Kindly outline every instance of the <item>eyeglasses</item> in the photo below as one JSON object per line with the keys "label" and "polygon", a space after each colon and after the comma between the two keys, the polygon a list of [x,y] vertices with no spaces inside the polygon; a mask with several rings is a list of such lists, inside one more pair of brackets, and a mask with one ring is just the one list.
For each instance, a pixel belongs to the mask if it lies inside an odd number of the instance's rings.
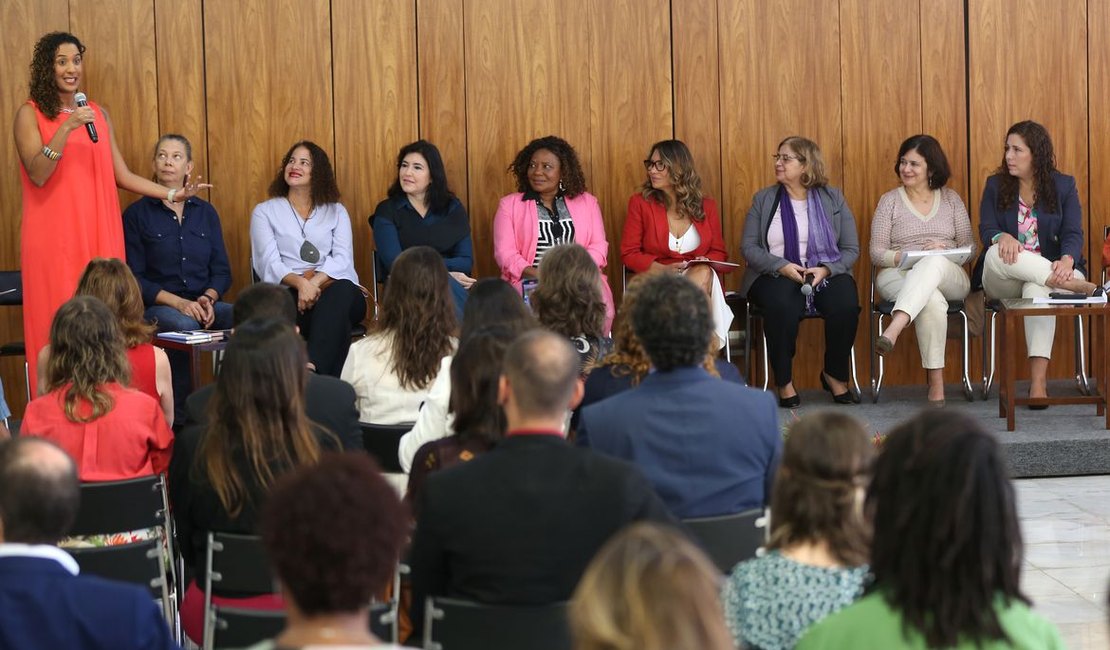
{"label": "eyeglasses", "polygon": [[644,160],[643,163],[646,170],[649,171],[653,170],[659,172],[665,171],[668,167],[666,163],[662,160]]}
{"label": "eyeglasses", "polygon": [[795,160],[800,162],[805,160],[804,157],[786,154],[778,154],[776,153],[771,156],[773,160],[777,162],[780,161],[785,164]]}

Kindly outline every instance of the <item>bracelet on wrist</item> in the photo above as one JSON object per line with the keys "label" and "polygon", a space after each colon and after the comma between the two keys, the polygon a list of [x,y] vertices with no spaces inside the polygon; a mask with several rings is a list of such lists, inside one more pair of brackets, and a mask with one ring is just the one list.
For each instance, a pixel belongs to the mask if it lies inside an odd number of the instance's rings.
{"label": "bracelet on wrist", "polygon": [[47,158],[52,161],[57,161],[61,158],[62,154],[51,149],[47,146],[44,145],[41,150],[42,154]]}
{"label": "bracelet on wrist", "polygon": [[167,196],[167,200],[171,203],[176,203],[175,199],[178,192],[178,188],[173,188],[168,191]]}

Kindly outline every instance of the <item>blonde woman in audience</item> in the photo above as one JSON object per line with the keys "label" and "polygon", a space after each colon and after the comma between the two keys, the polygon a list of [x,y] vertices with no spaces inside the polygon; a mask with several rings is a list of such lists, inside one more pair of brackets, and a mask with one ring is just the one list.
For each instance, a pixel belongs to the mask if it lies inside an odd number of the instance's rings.
{"label": "blonde woman in audience", "polygon": [[[94,258],[86,267],[78,283],[76,294],[96,297],[108,307],[118,321],[125,345],[126,356],[131,368],[130,386],[150,396],[160,403],[168,424],[172,426],[174,419],[174,397],[170,364],[166,352],[151,343],[157,328],[143,319],[144,309],[139,285],[129,268],[120,259]],[[45,392],[45,372],[49,363],[50,349],[48,344],[40,352],[38,359],[39,395]]]}
{"label": "blonde woman in audience", "polygon": [[870,528],[863,515],[862,504],[873,456],[872,442],[859,421],[842,413],[824,412],[808,415],[795,422],[786,441],[782,463],[775,478],[772,499],[772,528],[767,555],[739,563],[733,570],[722,593],[726,619],[738,644],[763,650],[783,650],[791,648],[810,625],[857,600],[863,592],[868,571],[867,560]]}
{"label": "blonde woman in audience", "polygon": [[963,300],[969,292],[970,282],[966,271],[958,262],[940,255],[921,258],[912,267],[900,268],[908,251],[939,250],[968,247],[973,253],[976,247],[967,210],[959,194],[945,186],[950,174],[949,164],[941,146],[932,136],[919,134],[905,140],[899,150],[894,170],[903,184],[880,197],[871,226],[871,262],[882,269],[876,276],[875,286],[882,299],[895,301],[890,323],[876,340],[876,350],[884,355],[892,351],[903,329],[913,321],[923,366],[926,370],[929,403],[933,406],[944,406],[943,374],[948,317],[948,300]]}
{"label": "blonde woman in audience", "polygon": [[591,562],[575,591],[569,607],[569,616],[575,650],[732,650],[734,646],[722,615],[717,594],[720,575],[705,555],[677,531],[656,524],[638,523],[628,527],[605,544]]}
{"label": "blonde woman in audience", "polygon": [[443,357],[453,354],[456,347],[457,320],[448,282],[448,270],[438,252],[428,246],[416,246],[401,252],[393,265],[382,300],[380,316],[373,324],[368,336],[352,344],[340,377],[355,388],[361,422],[388,425],[415,422],[418,412],[441,368]]}

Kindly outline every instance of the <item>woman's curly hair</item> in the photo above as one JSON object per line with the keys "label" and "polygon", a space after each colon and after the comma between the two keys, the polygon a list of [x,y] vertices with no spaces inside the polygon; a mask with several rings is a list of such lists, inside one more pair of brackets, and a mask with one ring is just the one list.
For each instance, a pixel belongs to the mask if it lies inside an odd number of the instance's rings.
{"label": "woman's curly hair", "polygon": [[[687,146],[681,140],[666,140],[655,143],[649,151],[648,160],[655,151],[659,153],[660,159],[667,167],[677,203],[675,207],[679,214],[689,217],[693,221],[700,222],[705,219],[701,179],[695,168],[693,158]],[[642,198],[655,201],[670,209],[670,200],[666,192],[653,188],[649,176],[641,187]]]}
{"label": "woman's curly hair", "polygon": [[114,314],[118,322],[126,347],[131,348],[151,341],[157,328],[143,319],[144,305],[139,285],[130,269],[121,261],[115,258],[95,258],[89,262],[78,283],[76,295],[89,295],[100,299]]}
{"label": "woman's curly hair", "polygon": [[564,244],[549,249],[544,255],[539,268],[539,283],[530,298],[536,316],[542,326],[569,338],[581,336],[600,338],[605,334],[604,330],[606,306],[602,295],[600,270],[586,249],[578,244]]}
{"label": "woman's curly hair", "polygon": [[87,49],[76,36],[66,32],[51,32],[41,37],[35,46],[30,68],[29,94],[41,113],[51,119],[56,118],[61,110],[61,102],[54,72],[54,59],[60,46],[67,43],[75,45],[78,50],[78,56],[82,56]]}
{"label": "woman's curly hair", "polygon": [[409,390],[424,389],[437,377],[442,358],[453,353],[457,328],[457,318],[448,283],[448,272],[438,252],[428,246],[416,246],[405,250],[396,260],[389,275],[381,305],[381,316],[374,323],[375,332],[392,334],[391,367],[402,387]]}
{"label": "woman's curly hair", "polygon": [[[1056,161],[1052,141],[1045,127],[1037,122],[1027,120],[1016,123],[1007,131],[1006,138],[1013,134],[1019,135],[1028,147],[1032,155],[1033,184],[1036,197],[1035,206],[1041,212],[1056,212],[1058,200],[1053,174],[1056,170]],[[1009,173],[1004,154],[1002,161],[995,174],[999,176],[999,185],[997,208],[1001,211],[1007,210],[1015,205],[1018,199],[1020,180]]]}
{"label": "woman's curly hair", "polygon": [[517,184],[517,191],[524,193],[532,189],[528,180],[528,169],[533,155],[540,150],[548,150],[560,160],[560,173],[563,195],[568,198],[573,198],[587,191],[585,176],[576,152],[568,142],[554,135],[550,135],[530,141],[516,156],[506,171],[515,177]]}
{"label": "woman's curly hair", "polygon": [[290,189],[284,177],[284,169],[291,159],[295,150],[300,147],[306,148],[309,152],[312,162],[312,169],[310,177],[310,190],[313,207],[326,204],[338,203],[341,197],[334,171],[327,153],[318,145],[306,139],[293,144],[282,158],[276,175],[269,188],[268,193],[271,198],[287,197]]}
{"label": "woman's curly hair", "polygon": [[[79,295],[64,303],[55,314],[50,331],[50,351],[46,371],[46,390],[52,391],[64,388],[64,415],[72,422],[91,422],[111,411],[114,404],[112,396],[103,389],[104,384],[115,382],[124,385],[130,384],[131,367],[126,356],[123,339],[116,318],[105,304],[95,296]],[[82,403],[91,403],[92,410],[86,417],[79,413]]]}

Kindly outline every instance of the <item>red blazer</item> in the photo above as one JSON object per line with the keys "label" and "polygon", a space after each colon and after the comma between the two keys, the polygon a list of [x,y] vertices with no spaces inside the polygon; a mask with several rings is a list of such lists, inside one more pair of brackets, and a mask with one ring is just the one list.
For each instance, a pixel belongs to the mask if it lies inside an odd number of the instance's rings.
{"label": "red blazer", "polygon": [[692,224],[702,239],[700,245],[691,252],[679,255],[669,249],[669,230],[665,207],[660,202],[646,200],[638,192],[630,198],[620,246],[622,263],[637,274],[648,270],[653,262],[670,264],[701,257],[719,261],[727,261],[728,255],[723,239],[720,218],[715,200],[708,198],[703,199],[704,220]]}

